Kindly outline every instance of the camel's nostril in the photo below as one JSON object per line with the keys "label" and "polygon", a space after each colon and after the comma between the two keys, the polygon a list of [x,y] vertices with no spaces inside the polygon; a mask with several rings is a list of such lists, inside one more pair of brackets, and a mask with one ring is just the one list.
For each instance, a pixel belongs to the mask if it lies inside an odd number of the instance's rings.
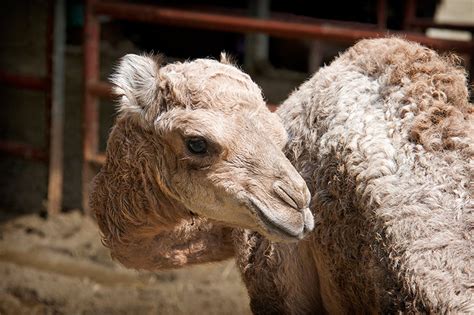
{"label": "camel's nostril", "polygon": [[290,206],[295,209],[300,210],[306,207],[307,202],[306,197],[305,190],[300,191],[296,191],[285,185],[280,181],[276,181],[273,185],[273,188],[278,197]]}

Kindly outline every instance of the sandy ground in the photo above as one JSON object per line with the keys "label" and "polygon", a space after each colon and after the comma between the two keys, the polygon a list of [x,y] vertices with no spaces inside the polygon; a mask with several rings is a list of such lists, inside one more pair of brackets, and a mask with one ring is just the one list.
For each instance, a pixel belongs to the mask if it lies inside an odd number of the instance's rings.
{"label": "sandy ground", "polygon": [[111,260],[107,249],[101,245],[98,231],[92,219],[82,215],[76,211],[45,219],[37,215],[27,215],[8,219],[4,217],[0,219],[0,314],[245,314],[249,314],[248,297],[237,270],[233,261],[191,267],[179,270],[152,273],[127,270]]}

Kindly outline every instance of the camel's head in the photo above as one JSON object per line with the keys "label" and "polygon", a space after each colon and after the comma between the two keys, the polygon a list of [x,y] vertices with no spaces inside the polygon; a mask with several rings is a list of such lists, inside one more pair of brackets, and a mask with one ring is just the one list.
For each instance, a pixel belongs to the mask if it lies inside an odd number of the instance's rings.
{"label": "camel's head", "polygon": [[226,62],[204,59],[181,63],[175,63],[160,67],[156,59],[149,56],[127,55],[121,61],[112,78],[116,94],[120,96],[121,120],[126,119],[136,122],[142,130],[150,135],[149,142],[157,148],[151,160],[146,160],[159,172],[156,176],[161,192],[190,212],[238,227],[253,229],[275,241],[288,241],[301,239],[314,228],[314,219],[309,209],[310,193],[304,181],[282,152],[287,140],[287,134],[277,116],[267,109],[260,90],[250,77]]}

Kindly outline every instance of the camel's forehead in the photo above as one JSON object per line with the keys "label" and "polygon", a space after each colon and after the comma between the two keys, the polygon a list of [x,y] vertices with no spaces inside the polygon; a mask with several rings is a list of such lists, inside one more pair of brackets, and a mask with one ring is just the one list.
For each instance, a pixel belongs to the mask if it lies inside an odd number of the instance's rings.
{"label": "camel's forehead", "polygon": [[180,73],[188,77],[202,77],[211,76],[217,72],[225,74],[232,77],[239,76],[251,81],[250,77],[244,73],[234,66],[229,64],[225,64],[215,60],[209,59],[195,59],[197,60],[182,62],[178,62],[166,65],[162,69],[162,71],[169,72],[175,72]]}
{"label": "camel's forehead", "polygon": [[266,109],[254,111],[244,109],[232,112],[228,112],[217,109],[208,109],[200,108],[196,109],[182,108],[175,108],[162,115],[158,120],[160,124],[166,126],[167,131],[176,129],[181,130],[183,134],[187,134],[187,131],[194,133],[200,130],[205,133],[222,134],[222,135],[229,134],[242,136],[249,135],[255,138],[255,134],[259,135],[267,133],[274,134],[278,134],[278,137],[282,136],[286,139],[286,132],[282,123],[276,114],[270,112]]}
{"label": "camel's forehead", "polygon": [[189,62],[169,64],[160,70],[162,76],[175,90],[182,92],[174,94],[181,98],[178,100],[188,107],[199,108],[211,108],[233,109],[243,107],[258,107],[263,105],[263,99],[260,88],[253,82],[249,76],[234,66],[207,59],[199,59]]}
{"label": "camel's forehead", "polygon": [[288,137],[285,129],[282,123],[276,114],[269,112],[266,108],[263,110],[255,111],[251,111],[243,109],[229,114],[219,110],[213,110],[201,109],[188,111],[188,115],[182,114],[177,116],[188,120],[187,127],[196,130],[202,129],[208,131],[207,133],[218,135],[230,145],[231,144],[242,147],[242,141],[252,146],[260,146],[265,147],[265,142],[286,143]]}

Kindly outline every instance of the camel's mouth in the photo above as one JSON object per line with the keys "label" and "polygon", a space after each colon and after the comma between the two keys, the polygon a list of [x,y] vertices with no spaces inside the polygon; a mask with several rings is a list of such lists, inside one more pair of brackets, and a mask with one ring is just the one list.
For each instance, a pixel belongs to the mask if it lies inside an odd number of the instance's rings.
{"label": "camel's mouth", "polygon": [[249,198],[248,201],[251,209],[261,225],[267,233],[283,241],[297,241],[302,239],[305,235],[313,230],[314,226],[314,220],[313,216],[308,208],[298,211],[293,209],[285,211],[273,211],[254,198]]}

